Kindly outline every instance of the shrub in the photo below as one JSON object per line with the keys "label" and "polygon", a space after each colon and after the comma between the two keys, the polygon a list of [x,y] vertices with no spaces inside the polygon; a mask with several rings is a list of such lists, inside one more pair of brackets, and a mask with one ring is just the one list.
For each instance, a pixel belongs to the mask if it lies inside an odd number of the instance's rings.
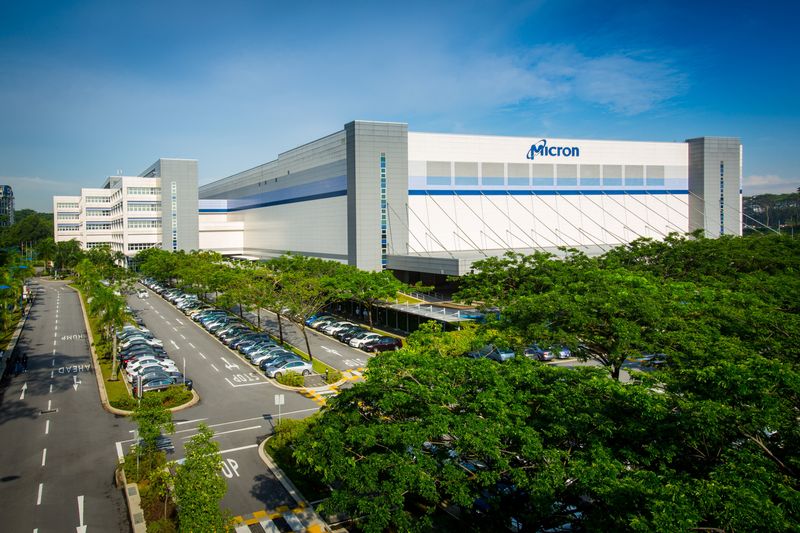
{"label": "shrub", "polygon": [[326,373],[326,379],[327,383],[333,383],[337,382],[342,379],[342,373],[338,370],[334,369]]}
{"label": "shrub", "polygon": [[163,518],[147,523],[147,533],[177,533],[177,528],[174,522],[168,519]]}
{"label": "shrub", "polygon": [[282,384],[289,386],[300,387],[304,385],[304,376],[301,375],[295,372],[289,371],[277,377],[277,381]]}

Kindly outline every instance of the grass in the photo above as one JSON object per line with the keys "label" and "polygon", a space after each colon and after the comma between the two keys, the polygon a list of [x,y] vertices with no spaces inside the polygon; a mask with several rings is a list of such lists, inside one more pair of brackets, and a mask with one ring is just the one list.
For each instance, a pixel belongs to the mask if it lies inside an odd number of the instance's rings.
{"label": "grass", "polygon": [[329,489],[314,476],[309,476],[300,470],[292,455],[293,443],[302,439],[306,428],[312,419],[308,418],[301,420],[294,420],[288,419],[280,421],[276,427],[276,434],[265,442],[265,450],[289,478],[304,497],[309,501],[323,500],[329,496]]}
{"label": "grass", "polygon": [[396,295],[396,299],[398,304],[411,304],[424,303],[424,300],[419,299],[403,293],[399,292]]}
{"label": "grass", "polygon": [[12,337],[18,323],[22,315],[22,309],[18,309],[9,314],[7,322],[7,326],[0,334],[0,349],[5,350]]}
{"label": "grass", "polygon": [[[100,324],[98,320],[87,314],[94,344],[93,345],[102,374],[102,379],[110,405],[116,408],[130,410],[135,406],[136,402],[125,383],[124,378],[119,366],[117,366],[117,379],[112,380],[112,344],[102,339]],[[188,402],[192,399],[192,394],[181,387],[172,387],[167,391],[163,391],[165,396],[164,405],[168,408],[173,408]],[[75,285],[69,285],[79,293],[85,311],[87,307],[84,295]],[[168,392],[176,388],[180,389],[184,394]],[[146,394],[163,394],[160,392],[149,392]]]}

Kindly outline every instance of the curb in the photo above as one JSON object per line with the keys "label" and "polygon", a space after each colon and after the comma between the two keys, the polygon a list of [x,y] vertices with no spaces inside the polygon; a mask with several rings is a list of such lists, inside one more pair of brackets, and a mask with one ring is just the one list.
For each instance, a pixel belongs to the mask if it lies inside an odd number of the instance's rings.
{"label": "curb", "polygon": [[331,532],[330,528],[326,522],[318,515],[311,504],[304,498],[291,481],[282,470],[271,458],[264,450],[267,442],[272,436],[265,438],[258,447],[258,452],[259,456],[265,464],[272,472],[283,487],[297,503],[298,507],[301,507],[310,510],[312,515],[312,523],[308,524],[309,527],[315,524],[320,525],[325,532]]}
{"label": "curb", "polygon": [[2,358],[2,368],[0,368],[0,379],[4,376],[7,369],[7,363],[11,358],[18,342],[25,324],[32,309],[35,298],[31,298],[26,304],[24,308],[21,316],[15,328],[14,332],[5,349]]}
{"label": "curb", "polygon": [[[97,385],[102,407],[109,413],[120,416],[130,416],[132,411],[120,409],[114,407],[110,405],[104,383],[104,377],[98,361],[94,347],[94,341],[93,336],[84,304],[80,291],[68,284],[64,286],[72,290],[77,294],[81,308],[88,339],[91,356],[96,378]],[[199,394],[193,389],[192,391],[192,400],[182,405],[168,409],[172,412],[176,412],[196,405],[200,400]]]}

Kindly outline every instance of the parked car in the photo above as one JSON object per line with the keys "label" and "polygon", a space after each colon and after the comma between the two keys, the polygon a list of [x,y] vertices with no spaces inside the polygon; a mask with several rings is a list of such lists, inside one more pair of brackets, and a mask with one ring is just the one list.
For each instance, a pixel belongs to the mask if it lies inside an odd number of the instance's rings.
{"label": "parked car", "polygon": [[327,313],[317,313],[305,320],[305,325],[309,326],[318,321],[330,319],[334,319],[334,317]]}
{"label": "parked car", "polygon": [[313,322],[311,325],[312,328],[321,331],[325,327],[333,323],[337,322],[337,319],[331,318],[326,318]]}
{"label": "parked car", "polygon": [[489,344],[480,349],[469,352],[466,356],[473,358],[488,358],[499,362],[503,362],[516,356],[513,350],[506,348],[501,348],[491,344]]}
{"label": "parked car", "polygon": [[334,336],[340,341],[344,343],[348,343],[350,339],[356,335],[368,331],[362,327],[358,326],[354,326],[338,331]]}
{"label": "parked car", "polygon": [[541,348],[538,344],[534,344],[526,348],[524,352],[525,356],[536,359],[540,361],[550,361],[556,358],[561,359],[566,359],[572,356],[571,352],[568,347],[555,345],[547,348]]}
{"label": "parked car", "polygon": [[258,341],[247,345],[243,347],[241,345],[238,350],[248,358],[264,349],[278,347],[278,344],[272,340],[266,339],[267,340]]}
{"label": "parked car", "polygon": [[354,336],[355,337],[351,338],[348,344],[355,348],[361,348],[365,343],[378,338],[382,335],[372,332],[365,332]]}
{"label": "parked car", "polygon": [[357,325],[353,323],[348,321],[338,321],[330,324],[322,328],[321,331],[326,334],[331,335],[335,335],[338,331]]}
{"label": "parked car", "polygon": [[271,366],[266,369],[265,374],[269,377],[277,379],[288,372],[295,372],[304,376],[311,374],[314,371],[311,363],[301,360],[287,360],[287,361]]}
{"label": "parked car", "polygon": [[266,359],[260,363],[259,367],[266,372],[270,368],[281,364],[286,361],[303,361],[300,357],[293,353],[286,353],[282,354],[279,354],[274,357]]}
{"label": "parked car", "polygon": [[236,339],[232,341],[229,345],[232,349],[238,349],[242,346],[262,341],[267,341],[272,339],[267,334],[255,332],[251,332]]}
{"label": "parked car", "polygon": [[361,346],[361,349],[365,351],[377,353],[389,350],[398,350],[402,348],[402,341],[397,338],[386,336],[382,336],[375,339],[368,341]]}
{"label": "parked car", "polygon": [[[155,380],[147,384],[143,384],[141,389],[143,394],[144,393],[152,391],[165,390],[174,385],[172,378],[166,378],[159,380]],[[138,396],[139,393],[138,384],[134,382],[132,385],[133,396]]]}

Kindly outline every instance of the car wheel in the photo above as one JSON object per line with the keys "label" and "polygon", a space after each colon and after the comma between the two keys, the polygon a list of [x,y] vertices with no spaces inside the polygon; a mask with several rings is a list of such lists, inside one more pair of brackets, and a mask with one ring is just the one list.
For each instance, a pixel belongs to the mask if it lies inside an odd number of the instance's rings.
{"label": "car wheel", "polygon": [[281,376],[282,378],[282,374],[281,372],[276,372],[278,373],[275,373],[274,377],[277,381]]}
{"label": "car wheel", "polygon": [[307,370],[303,370],[302,374],[303,376],[307,376],[311,373]]}

